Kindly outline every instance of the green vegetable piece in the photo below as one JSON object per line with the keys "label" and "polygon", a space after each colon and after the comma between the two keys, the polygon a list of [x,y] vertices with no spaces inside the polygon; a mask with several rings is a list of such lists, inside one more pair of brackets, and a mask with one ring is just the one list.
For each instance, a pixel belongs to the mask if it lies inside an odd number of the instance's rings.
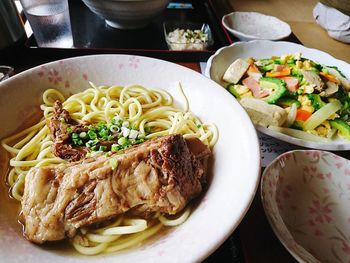
{"label": "green vegetable piece", "polygon": [[299,121],[295,121],[290,127],[290,128],[299,130],[303,130],[303,123]]}
{"label": "green vegetable piece", "polygon": [[337,129],[340,134],[345,138],[348,140],[350,140],[350,125],[346,122],[340,119],[336,119],[329,121],[331,126],[336,129]]}
{"label": "green vegetable piece", "polygon": [[266,77],[262,77],[264,78],[260,78],[259,83],[260,87],[264,89],[271,90],[273,90],[272,91],[269,96],[264,99],[267,103],[272,104],[276,104],[277,100],[283,96],[286,92],[287,91],[286,87],[286,83],[282,80],[278,78]]}
{"label": "green vegetable piece", "polygon": [[265,73],[265,72],[272,71],[274,68],[274,64],[269,64],[271,65],[268,65],[260,67],[258,68],[261,70]]}
{"label": "green vegetable piece", "polygon": [[315,64],[314,67],[318,72],[322,71],[323,70],[323,66],[317,63],[313,63]]}
{"label": "green vegetable piece", "polygon": [[81,132],[79,135],[79,137],[83,139],[87,137],[87,133],[85,132]]}
{"label": "green vegetable piece", "polygon": [[299,69],[294,66],[293,68],[292,66],[292,72],[291,74],[292,76],[297,78],[299,82],[299,86],[301,86],[307,83],[306,82],[306,81],[302,73],[301,73],[300,69]]}
{"label": "green vegetable piece", "polygon": [[106,129],[102,129],[98,134],[103,140],[107,140],[107,139],[109,135],[109,131]]}
{"label": "green vegetable piece", "polygon": [[231,84],[228,85],[227,88],[230,93],[236,98],[239,99],[240,97],[239,93],[237,92],[234,86],[235,85],[231,83]]}
{"label": "green vegetable piece", "polygon": [[120,132],[120,127],[116,125],[111,125],[110,130],[112,133],[116,133]]}
{"label": "green vegetable piece", "polygon": [[126,137],[120,137],[122,138],[118,139],[118,144],[124,146],[126,146],[131,143],[129,141]]}
{"label": "green vegetable piece", "polygon": [[284,62],[280,59],[275,59],[273,60],[274,64],[284,64],[281,62]]}
{"label": "green vegetable piece", "polygon": [[113,144],[111,147],[111,151],[116,152],[119,150],[120,150],[120,146],[117,144]]}
{"label": "green vegetable piece", "polygon": [[106,126],[106,122],[102,121],[100,122],[99,122],[97,126],[98,130],[102,130],[108,128]]}
{"label": "green vegetable piece", "polygon": [[294,104],[295,104],[297,108],[301,107],[301,103],[296,99],[292,98],[285,97],[278,99],[278,100],[276,104],[283,107],[283,108],[290,107]]}
{"label": "green vegetable piece", "polygon": [[283,98],[284,96],[286,98],[297,99],[299,94],[296,93],[298,92],[288,92],[288,91],[284,94]]}
{"label": "green vegetable piece", "polygon": [[327,66],[328,68],[332,68],[336,70],[337,72],[338,70],[338,72],[342,77],[346,78],[346,76],[341,72],[337,66]]}
{"label": "green vegetable piece", "polygon": [[299,88],[296,93],[299,95],[303,94],[304,90],[304,88]]}
{"label": "green vegetable piece", "polygon": [[85,144],[87,148],[88,147],[91,148],[96,145],[99,141],[98,139],[93,139],[95,140],[90,140]]}
{"label": "green vegetable piece", "polygon": [[107,150],[107,146],[100,145],[102,146],[99,147],[99,151],[103,151],[102,152]]}
{"label": "green vegetable piece", "polygon": [[308,99],[311,101],[312,105],[312,106],[315,110],[316,111],[320,109],[321,108],[327,104],[323,101],[322,100],[320,95],[318,94],[307,94]]}
{"label": "green vegetable piece", "polygon": [[118,163],[119,164],[117,159],[115,158],[111,158],[109,161],[109,162],[113,171],[114,170],[118,167]]}
{"label": "green vegetable piece", "polygon": [[89,138],[92,139],[92,140],[97,138],[97,134],[92,130],[89,130],[88,133]]}

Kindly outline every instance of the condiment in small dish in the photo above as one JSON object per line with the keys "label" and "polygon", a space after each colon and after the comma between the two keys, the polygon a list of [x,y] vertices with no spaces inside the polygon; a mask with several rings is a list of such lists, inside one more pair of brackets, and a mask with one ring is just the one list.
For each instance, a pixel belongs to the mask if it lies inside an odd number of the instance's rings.
{"label": "condiment in small dish", "polygon": [[212,45],[213,41],[211,30],[208,24],[188,23],[168,22],[163,23],[164,33],[166,42],[170,50],[179,50],[177,51],[186,50],[194,50],[201,51],[206,50]]}
{"label": "condiment in small dish", "polygon": [[233,12],[223,16],[222,21],[223,26],[231,33],[239,39],[243,41],[253,40],[257,39],[274,40],[279,40],[287,37],[291,34],[291,30],[290,26],[286,23],[275,17],[266,15],[260,13],[254,12]]}
{"label": "condiment in small dish", "polygon": [[314,150],[297,150],[282,154],[273,161],[265,170],[262,177],[261,188],[262,201],[266,215],[275,233],[289,252],[300,262],[350,262],[350,211],[349,207],[350,195],[350,161],[330,152]]}

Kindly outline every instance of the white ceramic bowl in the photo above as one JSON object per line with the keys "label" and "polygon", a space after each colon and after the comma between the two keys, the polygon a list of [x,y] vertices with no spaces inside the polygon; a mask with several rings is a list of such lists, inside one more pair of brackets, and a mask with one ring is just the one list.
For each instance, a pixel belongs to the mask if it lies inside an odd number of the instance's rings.
{"label": "white ceramic bowl", "polygon": [[[11,208],[3,182],[0,186],[0,254],[2,262],[63,262],[67,263],[79,262],[195,262],[203,260],[217,248],[232,232],[243,218],[255,194],[260,174],[260,157],[258,139],[254,128],[248,116],[237,102],[233,100],[224,89],[204,76],[192,70],[166,61],[139,56],[121,55],[99,55],[67,59],[39,66],[14,76],[0,83],[0,139],[11,134],[28,121],[33,113],[38,113],[43,91],[49,88],[56,88],[68,95],[89,88],[89,80],[98,85],[122,85],[139,84],[146,87],[163,89],[169,92],[179,106],[184,105],[183,97],[177,88],[179,80],[188,99],[191,111],[203,121],[215,123],[219,132],[219,138],[213,150],[212,166],[210,170],[212,177],[207,190],[203,195],[187,221],[167,234],[162,235],[157,239],[142,246],[117,253],[87,257],[69,253],[65,254],[52,247],[46,248],[29,243],[22,235],[22,230],[16,218],[19,212]],[[6,169],[5,156],[0,154],[0,169],[2,177]]]}
{"label": "white ceramic bowl", "polygon": [[153,18],[163,12],[167,5],[170,0],[83,0],[90,10],[105,19],[107,24],[112,27],[122,29],[133,29],[140,28],[145,26],[152,21]]}
{"label": "white ceramic bowl", "polygon": [[286,23],[275,17],[266,15],[260,13],[254,12],[233,12],[223,16],[222,21],[223,26],[230,32],[239,39],[243,41],[253,40],[257,39],[274,40],[279,40],[287,37],[291,34],[291,30],[290,26]]}
{"label": "white ceramic bowl", "polygon": [[299,150],[285,153],[276,158],[264,171],[261,184],[261,196],[266,215],[275,233],[286,248],[299,262],[350,262],[350,211],[349,207],[350,199],[350,161],[330,152],[310,150],[304,151]]}
{"label": "white ceramic bowl", "polygon": [[[325,65],[333,66],[337,66],[347,79],[350,79],[350,65],[342,60],[337,59],[322,51],[305,47],[305,46],[289,42],[281,41],[255,40],[247,42],[237,42],[229,46],[224,47],[220,49],[208,59],[205,75],[224,87],[227,85],[222,79],[223,74],[232,62],[239,58],[243,58],[243,59],[251,57],[256,58],[268,58],[272,56],[278,56],[289,53],[301,52],[303,57],[313,60]],[[350,141],[345,139],[337,138],[329,142],[320,142],[306,141],[286,135],[258,125],[256,125],[257,130],[263,133],[286,142],[304,147],[317,149],[337,151],[342,150],[350,150]]]}

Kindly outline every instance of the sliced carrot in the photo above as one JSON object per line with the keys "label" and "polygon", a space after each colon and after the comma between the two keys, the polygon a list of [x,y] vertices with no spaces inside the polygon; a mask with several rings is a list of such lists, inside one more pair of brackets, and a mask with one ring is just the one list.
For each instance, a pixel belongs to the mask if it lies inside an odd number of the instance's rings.
{"label": "sliced carrot", "polygon": [[289,76],[291,73],[291,69],[287,67],[288,68],[286,68],[281,71],[272,72],[268,72],[266,73],[266,77],[274,77]]}
{"label": "sliced carrot", "polygon": [[258,68],[255,64],[250,64],[249,69],[248,67],[248,72],[260,73],[259,69]]}
{"label": "sliced carrot", "polygon": [[302,121],[306,121],[312,114],[311,112],[299,109],[297,109],[296,118],[296,120]]}
{"label": "sliced carrot", "polygon": [[340,80],[336,77],[330,74],[328,74],[324,72],[320,72],[319,74],[326,79],[337,84],[340,84]]}

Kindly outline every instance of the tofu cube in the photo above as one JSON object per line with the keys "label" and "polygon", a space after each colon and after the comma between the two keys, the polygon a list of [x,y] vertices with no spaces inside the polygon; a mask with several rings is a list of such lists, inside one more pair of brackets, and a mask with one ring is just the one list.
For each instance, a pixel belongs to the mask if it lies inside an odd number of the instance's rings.
{"label": "tofu cube", "polygon": [[253,123],[258,124],[262,126],[267,127],[271,125],[274,126],[282,126],[286,119],[288,114],[284,109],[276,105],[272,105],[265,102],[265,101],[253,98],[241,98],[240,103],[245,109],[253,122]]}
{"label": "tofu cube", "polygon": [[240,58],[236,60],[228,67],[228,68],[224,74],[223,76],[223,80],[229,83],[232,83],[237,84],[244,74],[248,69],[250,65],[249,63],[244,60]]}

